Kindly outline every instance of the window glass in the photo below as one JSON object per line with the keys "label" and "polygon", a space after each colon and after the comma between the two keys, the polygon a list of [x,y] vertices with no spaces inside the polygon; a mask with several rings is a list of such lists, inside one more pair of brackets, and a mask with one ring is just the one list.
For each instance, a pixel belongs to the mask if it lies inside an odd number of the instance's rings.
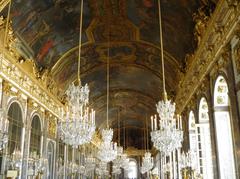
{"label": "window glass", "polygon": [[210,126],[209,121],[208,106],[206,98],[201,98],[199,106],[199,115],[198,134],[199,138],[198,142],[199,142],[198,154],[200,163],[199,162],[200,171],[204,178],[210,179],[213,178],[213,171],[212,156],[211,139]]}
{"label": "window glass", "polygon": [[14,102],[14,104],[13,102],[9,108],[8,112],[9,126],[9,131],[8,148],[8,154],[12,154],[15,148],[21,149],[21,138],[23,125],[22,118],[22,111],[18,103],[16,102]]}
{"label": "window glass", "polygon": [[39,155],[40,157],[41,149],[41,138],[42,134],[41,129],[41,124],[39,116],[35,115],[32,120],[31,128],[30,143],[30,153],[32,152],[36,152],[38,156]]}
{"label": "window glass", "polygon": [[[229,178],[234,179],[236,178],[235,173],[235,167],[233,149],[232,132],[230,116],[229,111],[229,103],[228,90],[228,86],[226,81],[223,76],[219,76],[216,81],[216,83],[214,89],[214,108],[218,110],[214,111],[216,135],[217,147],[217,152],[219,164],[220,177],[223,178]],[[218,108],[220,107],[226,107],[224,108]]]}
{"label": "window glass", "polygon": [[137,163],[136,162],[132,160],[132,161],[129,162],[129,166],[128,175],[127,175],[129,179],[137,179]]}

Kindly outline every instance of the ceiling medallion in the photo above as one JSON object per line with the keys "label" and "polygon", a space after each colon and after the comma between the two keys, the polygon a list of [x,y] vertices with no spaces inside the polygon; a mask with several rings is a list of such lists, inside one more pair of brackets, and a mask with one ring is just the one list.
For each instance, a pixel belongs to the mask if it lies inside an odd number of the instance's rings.
{"label": "ceiling medallion", "polygon": [[82,30],[83,3],[83,0],[81,0],[80,26],[79,41],[78,67],[78,86],[73,83],[69,86],[66,92],[68,103],[67,111],[65,115],[63,113],[64,120],[59,122],[58,128],[60,132],[60,136],[64,143],[68,144],[75,148],[76,148],[80,145],[86,144],[86,143],[90,142],[95,131],[95,112],[92,108],[91,111],[88,106],[89,100],[89,93],[90,91],[87,84],[84,86],[81,85],[80,72],[81,52]]}

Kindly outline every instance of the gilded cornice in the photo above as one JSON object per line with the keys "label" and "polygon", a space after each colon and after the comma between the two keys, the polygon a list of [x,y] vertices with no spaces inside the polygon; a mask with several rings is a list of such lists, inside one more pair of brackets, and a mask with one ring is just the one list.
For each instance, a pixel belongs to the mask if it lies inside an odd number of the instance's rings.
{"label": "gilded cornice", "polygon": [[223,54],[223,58],[227,56],[222,53],[227,50],[223,48],[228,44],[234,34],[235,30],[239,24],[240,18],[239,20],[240,12],[240,2],[231,3],[230,0],[226,1],[227,0],[220,0],[216,8],[209,21],[205,32],[197,50],[194,53],[192,62],[189,66],[187,71],[180,83],[178,92],[176,97],[177,109],[178,113],[182,112],[199,86],[203,80],[205,76],[211,69],[215,63],[219,60],[219,56]]}
{"label": "gilded cornice", "polygon": [[[44,79],[49,81],[47,77],[42,76],[41,80],[36,79],[32,71],[28,70],[26,62],[20,63],[21,56],[17,50],[17,44],[18,40],[14,36],[13,31],[11,27],[11,22],[10,22],[7,33],[5,33],[6,22],[4,18],[0,16],[0,71],[0,75],[4,80],[5,86],[9,85],[12,87],[5,87],[4,92],[9,95],[13,95],[18,97],[24,94],[34,101],[40,106],[51,112],[51,113],[57,117],[61,116],[60,115],[60,111],[59,109],[63,106],[61,102],[49,91],[49,87],[43,85]],[[10,90],[13,86],[16,90],[14,91]],[[31,66],[33,64],[27,64]]]}
{"label": "gilded cornice", "polygon": [[3,10],[10,1],[11,0],[0,0],[0,12]]}
{"label": "gilded cornice", "polygon": [[[60,116],[60,112],[59,110],[62,106],[62,105],[53,95],[48,93],[47,90],[41,87],[36,79],[32,79],[26,72],[19,67],[20,65],[14,61],[13,57],[9,53],[9,51],[2,47],[0,47],[0,77],[1,77],[7,81],[13,86],[24,94],[28,96],[41,106],[52,113],[53,114],[58,117]],[[7,94],[11,91],[8,89],[4,89],[4,90]]]}

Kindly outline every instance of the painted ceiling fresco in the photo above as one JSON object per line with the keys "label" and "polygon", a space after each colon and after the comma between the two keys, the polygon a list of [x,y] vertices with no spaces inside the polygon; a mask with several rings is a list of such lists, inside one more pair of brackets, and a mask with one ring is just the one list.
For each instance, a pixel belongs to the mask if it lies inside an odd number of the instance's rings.
{"label": "painted ceiling fresco", "polygon": [[[69,50],[78,45],[80,0],[41,0],[37,1],[33,0],[18,0],[13,2],[11,13],[11,17],[13,21],[13,25],[16,32],[26,44],[32,52],[35,60],[39,67],[50,68],[56,63],[59,58]],[[114,36],[122,36],[122,40],[126,40],[130,38],[132,32],[125,32],[129,30],[128,26],[134,26],[139,33],[137,40],[142,40],[150,43],[159,46],[159,33],[158,16],[157,1],[155,0],[92,0],[84,1],[83,32],[83,43],[92,41],[102,42],[106,41],[105,33],[106,27],[112,29],[112,41],[121,39],[114,39]],[[194,48],[193,33],[194,24],[192,19],[192,15],[197,9],[202,1],[188,0],[162,0],[164,43],[165,50],[169,53],[176,59],[180,61],[184,60],[186,53],[192,52]],[[97,23],[97,30],[93,31],[94,39],[90,39],[85,32],[93,23]]]}
{"label": "painted ceiling fresco", "polygon": [[[116,129],[118,125],[118,120],[117,111],[121,108],[121,114],[122,128],[127,126],[129,134],[128,145],[138,148],[143,148],[142,140],[143,129],[145,128],[144,121],[151,115],[156,114],[155,104],[161,98],[162,90],[162,73],[160,64],[158,8],[156,0],[84,0],[83,25],[83,40],[81,64],[81,78],[83,84],[88,83],[90,87],[90,99],[91,105],[96,111],[96,121],[99,128],[105,127],[106,118],[106,64],[108,51],[109,49],[110,67],[110,118],[112,127]],[[46,69],[50,72],[62,91],[66,90],[69,83],[76,80],[77,74],[78,43],[79,33],[80,0],[17,0],[13,2],[11,10],[11,17],[14,31],[17,37],[21,40],[22,44],[31,56],[40,72],[44,73]],[[164,53],[166,73],[166,86],[169,95],[173,97],[177,90],[180,79],[181,70],[185,62],[185,55],[193,52],[196,46],[193,34],[194,29],[193,14],[198,8],[207,4],[213,5],[218,0],[161,0],[162,6],[163,30]],[[2,13],[6,15],[6,9]]]}

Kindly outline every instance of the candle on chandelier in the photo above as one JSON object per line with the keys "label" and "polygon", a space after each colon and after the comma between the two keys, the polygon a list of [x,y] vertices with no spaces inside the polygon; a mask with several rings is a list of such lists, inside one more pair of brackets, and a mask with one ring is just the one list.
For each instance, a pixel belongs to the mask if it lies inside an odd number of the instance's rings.
{"label": "candle on chandelier", "polygon": [[151,130],[153,131],[154,130],[153,127],[153,116],[151,116]]}
{"label": "candle on chandelier", "polygon": [[87,106],[87,115],[88,117],[89,108]]}
{"label": "candle on chandelier", "polygon": [[177,118],[178,128],[180,128],[180,122],[179,115],[177,115]]}
{"label": "candle on chandelier", "polygon": [[80,109],[80,115],[82,118],[83,114],[83,106],[81,106]]}
{"label": "candle on chandelier", "polygon": [[8,132],[9,122],[9,120],[7,118],[5,121],[4,131],[7,132]]}
{"label": "candle on chandelier", "polygon": [[5,119],[1,118],[0,125],[0,130],[3,130],[4,124],[4,120]]}
{"label": "candle on chandelier", "polygon": [[94,127],[95,125],[95,112],[94,110],[94,116],[93,114],[94,121],[93,119],[94,123]]}
{"label": "candle on chandelier", "polygon": [[182,129],[182,117],[180,115],[180,129]]}
{"label": "candle on chandelier", "polygon": [[91,120],[91,124],[93,124],[93,117],[94,113],[93,115],[93,109],[91,109],[91,115],[90,116]]}
{"label": "candle on chandelier", "polygon": [[157,118],[156,114],[154,119],[155,125],[155,130],[157,130]]}

